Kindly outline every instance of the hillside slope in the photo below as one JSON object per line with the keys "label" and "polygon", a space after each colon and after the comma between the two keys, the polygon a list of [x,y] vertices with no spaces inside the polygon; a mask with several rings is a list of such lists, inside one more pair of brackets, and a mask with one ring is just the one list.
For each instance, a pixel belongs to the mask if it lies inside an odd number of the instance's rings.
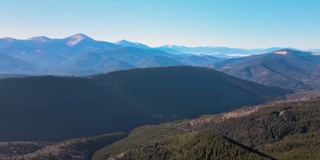
{"label": "hillside slope", "polygon": [[301,159],[318,159],[319,155],[320,143],[319,139],[320,133],[319,131],[320,127],[320,100],[309,100],[307,101],[296,101],[275,103],[249,108],[240,109],[229,113],[218,115],[205,116],[189,121],[184,121],[180,123],[175,123],[165,124],[168,126],[174,126],[186,130],[192,131],[213,130],[238,142],[260,151],[278,159]]}
{"label": "hillside slope", "polygon": [[36,71],[36,66],[31,63],[29,63],[25,61],[19,59],[5,54],[0,53],[0,65],[1,71],[0,69],[0,74],[7,74],[5,73],[14,74],[18,74],[22,72],[23,73],[35,73]]}
{"label": "hillside slope", "polygon": [[204,159],[213,160],[236,159],[259,160],[269,160],[274,158],[272,158],[240,144],[226,137],[211,131],[184,133],[184,131],[171,128],[165,128],[157,126],[145,126],[132,131],[129,137],[100,150],[93,155],[93,160],[112,159],[118,160],[125,159],[139,160],[146,159],[153,159],[151,160],[160,159]]}
{"label": "hillside slope", "polygon": [[251,56],[243,58],[225,60],[210,66],[230,75],[240,78],[256,82],[261,84],[281,87],[298,91],[308,90],[315,89],[320,89],[320,56],[315,55],[309,52],[305,52],[288,49],[285,49],[266,54]]}
{"label": "hillside slope", "polygon": [[115,72],[104,75],[97,75],[92,78],[97,84],[113,92],[124,101],[129,102],[131,107],[140,109],[139,111],[169,120],[184,118],[190,118],[199,116],[205,113],[215,113],[229,111],[240,106],[254,104],[258,104],[281,96],[290,92],[274,87],[268,87],[251,82],[241,80],[211,69],[195,67],[182,66],[178,67],[153,68],[141,69],[137,69],[120,72]]}
{"label": "hillside slope", "polygon": [[[163,124],[156,126],[146,126],[140,127],[132,131],[128,137],[98,151],[94,154],[94,160],[110,158],[119,159],[186,159],[192,159],[264,159],[273,157],[277,159],[292,160],[292,159],[307,160],[319,159],[319,155],[320,143],[319,139],[320,135],[319,128],[320,130],[320,99],[316,100],[279,102],[251,107],[243,108],[227,113],[215,115],[205,115],[195,119],[178,121]],[[266,153],[268,156],[260,153]]]}
{"label": "hillside slope", "polygon": [[73,159],[90,160],[93,153],[104,146],[112,144],[114,142],[126,137],[125,133],[113,133],[111,134],[103,135],[92,137],[84,138],[72,139],[57,143],[32,142],[0,142],[0,158],[3,160],[28,160],[49,159],[60,160]]}
{"label": "hillside slope", "polygon": [[46,76],[42,77],[33,77],[4,79],[0,80],[0,127],[2,131],[0,133],[0,141],[59,141],[72,138],[85,137],[119,131],[128,131],[132,128],[142,124],[159,122],[147,116],[139,114],[138,112],[129,108],[127,104],[120,99],[113,93],[103,89],[95,84],[87,78],[65,77],[59,77]]}

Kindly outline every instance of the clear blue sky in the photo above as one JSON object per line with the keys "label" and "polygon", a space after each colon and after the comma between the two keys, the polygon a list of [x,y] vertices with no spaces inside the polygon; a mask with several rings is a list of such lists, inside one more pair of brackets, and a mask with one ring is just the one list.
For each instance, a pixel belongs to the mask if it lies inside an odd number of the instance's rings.
{"label": "clear blue sky", "polygon": [[0,37],[10,37],[22,39],[43,35],[53,38],[60,38],[69,36],[78,33],[83,33],[95,39],[113,42],[122,39],[144,43],[151,46],[158,46],[167,44],[171,44],[191,46],[220,46],[250,48],[261,48],[277,46],[282,47],[293,47],[303,49],[320,48],[320,0],[0,0]]}

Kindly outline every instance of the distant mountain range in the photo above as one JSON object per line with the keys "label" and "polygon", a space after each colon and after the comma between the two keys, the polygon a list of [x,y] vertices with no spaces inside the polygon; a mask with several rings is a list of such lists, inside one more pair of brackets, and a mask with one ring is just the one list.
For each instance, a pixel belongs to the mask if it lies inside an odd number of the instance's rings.
{"label": "distant mountain range", "polygon": [[[51,39],[43,36],[31,38],[26,40],[21,40],[10,38],[4,38],[0,39],[0,59],[1,65],[0,70],[0,74],[17,74],[40,75],[69,75],[82,76],[106,73],[112,71],[138,68],[168,66],[191,65],[199,66],[214,62],[220,59],[210,56],[193,55],[184,53],[179,53],[170,49],[170,53],[166,53],[166,49],[161,50],[161,48],[151,48],[140,43],[135,43],[124,40],[119,41],[115,43],[97,41],[83,34],[78,34],[62,39]],[[188,58],[198,58],[197,62],[191,62]]]}
{"label": "distant mountain range", "polygon": [[10,38],[4,38],[0,39],[0,74],[52,75],[65,75],[84,76],[105,73],[112,71],[122,70],[136,68],[174,66],[184,65],[197,66],[204,66],[209,65],[221,60],[228,58],[242,57],[254,54],[259,54],[273,52],[282,48],[254,49],[247,49],[220,47],[189,47],[169,45],[153,48],[141,43],[123,40],[113,43],[109,42],[97,41],[83,34],[78,34],[62,39],[53,39],[43,36],[35,37],[25,40],[21,40]]}
{"label": "distant mountain range", "polygon": [[261,54],[270,52],[278,50],[283,49],[283,48],[276,47],[264,49],[244,49],[238,48],[218,47],[190,47],[171,45],[167,45],[159,47],[159,49],[168,51],[168,53],[172,53],[168,50],[168,48],[178,52],[190,54],[201,55],[210,55],[215,57],[226,58],[242,57],[251,55],[256,54]]}
{"label": "distant mountain range", "polygon": [[138,69],[114,72],[90,77],[58,77],[48,76],[0,79],[0,141],[27,140],[58,141],[70,138],[84,137],[119,131],[129,131],[133,128],[145,124],[151,124],[187,118],[194,118],[203,114],[222,113],[246,105],[258,104],[279,98],[291,92],[275,87],[270,87],[239,79],[211,69],[183,66],[179,67],[155,68]]}
{"label": "distant mountain range", "polygon": [[207,66],[211,68],[217,69],[223,72],[233,76],[252,81],[262,84],[282,87],[284,88],[296,90],[303,90],[320,89],[320,56],[316,55],[311,52],[305,52],[288,49],[284,49],[265,54],[251,56],[240,58],[231,59],[223,60],[213,64]]}

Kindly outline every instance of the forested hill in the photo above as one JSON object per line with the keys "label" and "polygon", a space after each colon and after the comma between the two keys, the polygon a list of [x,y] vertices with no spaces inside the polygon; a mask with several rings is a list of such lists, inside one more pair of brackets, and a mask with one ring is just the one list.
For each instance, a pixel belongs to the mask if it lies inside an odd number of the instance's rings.
{"label": "forested hill", "polygon": [[276,87],[269,87],[238,79],[207,68],[187,67],[154,68],[128,70],[90,77],[81,78],[75,77],[58,77],[48,76],[0,79],[0,141],[27,140],[58,141],[70,138],[93,136],[113,132],[123,131],[127,132],[136,127],[145,124],[155,124],[168,121],[187,118],[194,118],[204,114],[211,114],[229,111],[242,106],[262,103],[283,96],[290,92]]}

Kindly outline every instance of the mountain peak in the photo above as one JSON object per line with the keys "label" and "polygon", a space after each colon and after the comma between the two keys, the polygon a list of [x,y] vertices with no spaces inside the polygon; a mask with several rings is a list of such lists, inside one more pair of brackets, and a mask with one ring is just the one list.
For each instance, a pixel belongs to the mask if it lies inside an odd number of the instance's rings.
{"label": "mountain peak", "polygon": [[89,41],[93,40],[93,39],[81,33],[77,33],[79,34],[76,34],[66,38],[67,40],[67,45],[72,46],[73,46],[84,40],[91,40]]}
{"label": "mountain peak", "polygon": [[2,40],[6,42],[11,42],[15,40],[14,38],[6,37],[5,37],[1,39],[0,40]]}
{"label": "mountain peak", "polygon": [[133,42],[123,39],[115,42],[113,43],[115,44],[129,47],[134,47],[143,49],[147,49],[150,48],[150,47],[144,44],[137,42]]}
{"label": "mountain peak", "polygon": [[128,41],[124,39],[122,39],[113,43],[115,43],[115,44],[128,43],[134,43],[129,41]]}
{"label": "mountain peak", "polygon": [[161,47],[174,48],[178,48],[182,46],[174,45],[163,45],[165,46],[161,46]]}
{"label": "mountain peak", "polygon": [[272,52],[273,54],[284,55],[290,55],[288,54],[293,55],[302,55],[311,54],[308,52],[304,52],[296,49],[286,48],[287,49],[283,49]]}
{"label": "mountain peak", "polygon": [[283,55],[287,55],[288,53],[288,51],[284,50],[281,50],[273,52],[274,54]]}
{"label": "mountain peak", "polygon": [[90,37],[82,33],[78,33],[76,34],[75,34],[69,37],[80,37],[92,39]]}
{"label": "mountain peak", "polygon": [[38,37],[33,37],[27,40],[33,40],[39,42],[46,42],[50,40],[51,40],[51,39],[45,36],[36,36]]}

